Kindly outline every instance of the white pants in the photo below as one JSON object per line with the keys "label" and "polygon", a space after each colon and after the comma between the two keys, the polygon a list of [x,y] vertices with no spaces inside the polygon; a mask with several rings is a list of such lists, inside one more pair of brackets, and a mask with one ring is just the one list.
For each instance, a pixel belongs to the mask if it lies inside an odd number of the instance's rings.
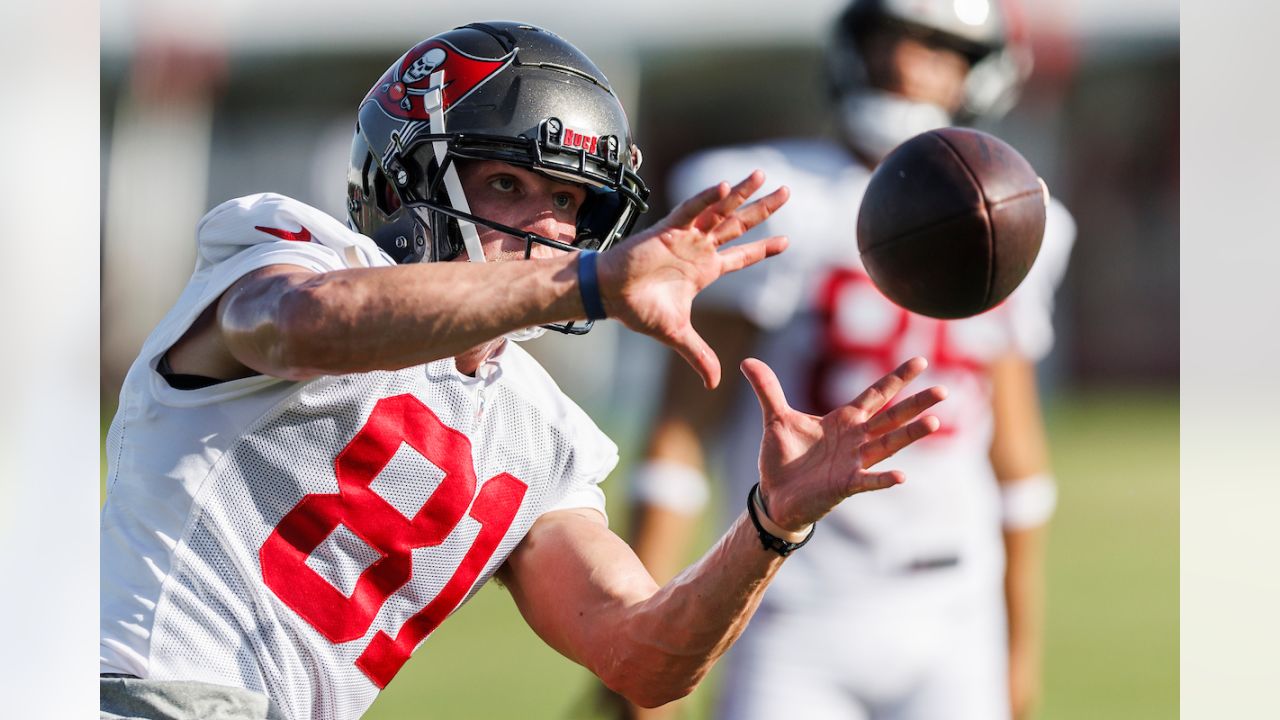
{"label": "white pants", "polygon": [[718,710],[721,720],[774,720],[801,717],[807,720],[1006,720],[1009,716],[1007,685],[1007,656],[1003,598],[998,587],[957,597],[954,587],[946,587],[946,569],[907,574],[899,578],[870,581],[863,592],[846,592],[849,601],[787,611],[763,607],[728,656]]}

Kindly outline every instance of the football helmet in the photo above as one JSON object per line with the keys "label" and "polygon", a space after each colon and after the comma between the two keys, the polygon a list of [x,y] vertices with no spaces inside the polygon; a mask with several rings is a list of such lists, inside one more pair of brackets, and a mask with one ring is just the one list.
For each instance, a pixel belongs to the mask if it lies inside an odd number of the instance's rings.
{"label": "football helmet", "polygon": [[[602,72],[577,48],[549,31],[515,22],[487,22],[462,26],[421,41],[397,60],[372,87],[360,105],[348,173],[348,224],[374,240],[397,263],[447,261],[465,251],[472,262],[485,261],[475,226],[480,224],[525,240],[527,257],[536,243],[568,251],[586,249],[603,250],[628,233],[647,206],[648,189],[637,173],[642,156],[632,137],[625,112]],[[575,239],[571,245],[472,215],[455,164],[466,159],[496,159],[585,187],[588,195],[577,216]],[[583,323],[554,328],[570,332],[586,332]]]}
{"label": "football helmet", "polygon": [[[1019,88],[1031,71],[1031,51],[1002,7],[1002,0],[853,0],[837,19],[826,57],[827,78],[845,139],[856,148],[878,160],[903,141],[922,132],[952,124],[999,117],[1015,103]],[[971,64],[964,82],[962,104],[954,116],[949,110],[930,103],[913,101],[880,88],[878,79],[871,76],[863,50],[864,38],[872,29],[899,32],[960,52]]]}

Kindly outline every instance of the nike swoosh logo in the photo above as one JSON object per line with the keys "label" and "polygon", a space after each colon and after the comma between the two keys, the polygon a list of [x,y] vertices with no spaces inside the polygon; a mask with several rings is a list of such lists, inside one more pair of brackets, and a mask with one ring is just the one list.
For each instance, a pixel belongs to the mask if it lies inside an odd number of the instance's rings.
{"label": "nike swoosh logo", "polygon": [[290,241],[308,242],[312,240],[312,235],[308,229],[300,225],[299,231],[290,231],[276,228],[261,226],[255,226],[255,229],[279,238]]}

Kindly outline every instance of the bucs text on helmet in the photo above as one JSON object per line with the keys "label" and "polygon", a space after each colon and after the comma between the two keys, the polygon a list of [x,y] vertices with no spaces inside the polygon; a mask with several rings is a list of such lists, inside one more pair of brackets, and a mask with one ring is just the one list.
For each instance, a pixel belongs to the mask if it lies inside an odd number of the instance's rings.
{"label": "bucs text on helmet", "polygon": [[[899,143],[919,133],[947,125],[999,117],[1015,104],[1019,88],[1031,71],[1031,50],[1021,37],[1015,17],[1005,11],[1004,3],[1015,0],[853,0],[836,20],[826,58],[827,79],[845,137],[852,144],[878,160]],[[926,103],[908,100],[881,89],[882,78],[871,77],[865,53],[865,40],[873,30],[899,33],[958,52],[969,61],[960,107],[955,111]]]}
{"label": "bucs text on helmet", "polygon": [[[630,231],[638,216],[646,210],[647,188],[637,173],[642,156],[633,141],[625,112],[604,75],[581,51],[549,31],[510,21],[464,25],[419,42],[395,62],[372,87],[360,105],[348,173],[348,224],[374,240],[395,262],[447,261],[466,250],[471,261],[484,262],[475,223],[524,239],[527,257],[535,243],[570,251],[585,249],[603,250]],[[572,245],[473,215],[458,177],[456,162],[470,159],[499,160],[585,187],[588,193],[576,220],[577,233]],[[555,329],[585,333],[573,324]]]}

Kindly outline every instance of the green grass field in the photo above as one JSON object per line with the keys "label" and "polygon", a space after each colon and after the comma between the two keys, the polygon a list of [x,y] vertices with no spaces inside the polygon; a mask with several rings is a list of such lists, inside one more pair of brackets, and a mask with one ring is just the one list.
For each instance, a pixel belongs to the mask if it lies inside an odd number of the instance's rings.
{"label": "green grass field", "polygon": [[[1177,718],[1178,710],[1178,402],[1176,392],[1077,395],[1059,398],[1046,408],[1061,496],[1050,548],[1050,589],[1045,699],[1039,720]],[[449,620],[427,641],[365,716],[371,720],[414,718],[498,718],[545,719],[607,717],[593,706],[594,686],[587,672],[548,649],[524,624],[504,589],[491,584]],[[707,718],[714,699],[714,677],[689,700],[685,718]],[[611,516],[624,517],[620,502],[611,498]]]}
{"label": "green grass field", "polygon": [[1177,396],[1088,397],[1055,406],[1049,417],[1055,464],[1061,483],[1061,499],[1050,550],[1046,704],[1040,717],[1044,720],[1177,718],[1178,712],[1179,588],[1178,421]]}

